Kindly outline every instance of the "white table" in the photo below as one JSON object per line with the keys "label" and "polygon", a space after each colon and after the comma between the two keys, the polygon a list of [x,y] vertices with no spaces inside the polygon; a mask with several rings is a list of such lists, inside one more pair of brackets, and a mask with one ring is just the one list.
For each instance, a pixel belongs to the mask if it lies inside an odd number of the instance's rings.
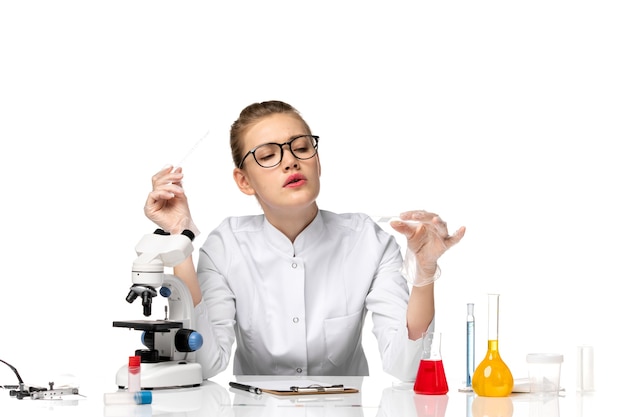
{"label": "white table", "polygon": [[103,393],[117,390],[110,382],[104,384],[96,382],[81,386],[80,392],[83,396],[66,397],[62,400],[19,400],[9,396],[8,390],[0,390],[0,415],[5,416],[103,416],[107,417],[128,416],[212,416],[283,416],[424,417],[464,416],[469,417],[503,416],[580,417],[593,417],[618,411],[622,402],[618,393],[596,392],[584,395],[568,392],[560,396],[538,397],[528,394],[515,394],[505,398],[492,398],[478,397],[471,393],[463,393],[451,386],[448,394],[444,396],[432,396],[416,395],[409,384],[399,384],[390,377],[306,377],[306,379],[329,383],[339,383],[361,389],[358,394],[339,394],[312,396],[280,397],[268,394],[257,395],[230,388],[227,383],[232,380],[251,383],[276,379],[281,380],[294,379],[289,377],[246,376],[236,378],[224,373],[195,388],[153,390],[153,404],[138,406],[104,406]]}

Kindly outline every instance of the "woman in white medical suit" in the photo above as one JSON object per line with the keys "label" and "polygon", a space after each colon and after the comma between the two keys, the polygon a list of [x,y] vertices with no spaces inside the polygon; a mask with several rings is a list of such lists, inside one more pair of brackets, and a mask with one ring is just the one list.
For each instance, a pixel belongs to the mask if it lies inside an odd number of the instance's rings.
{"label": "woman in white medical suit", "polygon": [[[316,202],[320,189],[321,164],[318,149],[319,139],[292,105],[278,101],[268,101],[247,106],[232,125],[230,140],[234,165],[233,178],[240,191],[256,198],[264,214],[227,218],[209,234],[199,252],[197,270],[191,256],[173,270],[186,284],[193,297],[198,330],[203,335],[204,343],[197,355],[207,379],[227,368],[235,340],[236,348],[233,364],[234,375],[368,375],[368,364],[361,344],[361,335],[366,314],[370,311],[384,371],[404,381],[414,379],[420,359],[422,333],[434,328],[434,282],[440,273],[436,261],[448,249],[460,241],[465,233],[464,226],[450,236],[445,222],[436,214],[419,210],[404,212],[400,218],[419,222],[393,221],[392,227],[407,237],[407,252],[404,259],[394,238],[384,231],[367,215],[355,213],[338,214],[320,209]],[[146,200],[145,214],[166,232],[174,234],[188,229],[197,235],[182,184],[183,170],[169,166],[152,176],[153,189]],[[346,166],[346,196],[350,193],[350,179],[358,174],[354,167]],[[369,146],[365,142],[354,146]]]}

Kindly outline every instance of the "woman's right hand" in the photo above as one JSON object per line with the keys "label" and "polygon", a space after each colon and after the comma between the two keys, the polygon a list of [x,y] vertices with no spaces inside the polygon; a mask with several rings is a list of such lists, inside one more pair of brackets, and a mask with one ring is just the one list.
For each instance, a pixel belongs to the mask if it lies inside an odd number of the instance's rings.
{"label": "woman's right hand", "polygon": [[171,166],[167,166],[152,177],[152,190],[149,194],[144,209],[146,216],[164,230],[172,234],[178,234],[186,229],[190,230],[197,236],[199,233],[192,219],[186,195],[182,186],[183,173],[180,167],[174,168]]}

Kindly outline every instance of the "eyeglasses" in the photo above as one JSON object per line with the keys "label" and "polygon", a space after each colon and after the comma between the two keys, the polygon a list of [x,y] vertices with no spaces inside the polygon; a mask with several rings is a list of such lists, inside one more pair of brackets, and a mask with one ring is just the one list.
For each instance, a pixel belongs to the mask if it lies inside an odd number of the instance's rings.
{"label": "eyeglasses", "polygon": [[270,168],[278,165],[282,161],[284,152],[283,147],[287,144],[294,157],[300,160],[305,160],[313,158],[317,153],[319,136],[311,135],[301,135],[295,137],[288,141],[282,144],[276,143],[266,143],[258,146],[248,152],[243,158],[238,167],[241,169],[245,160],[248,155],[252,154],[258,165],[264,168]]}

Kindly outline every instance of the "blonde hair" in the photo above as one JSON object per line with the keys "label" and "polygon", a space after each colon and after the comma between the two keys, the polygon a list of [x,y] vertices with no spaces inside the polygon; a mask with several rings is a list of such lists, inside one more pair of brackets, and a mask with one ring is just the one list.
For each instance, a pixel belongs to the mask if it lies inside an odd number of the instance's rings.
{"label": "blonde hair", "polygon": [[242,110],[237,120],[231,125],[230,136],[230,142],[232,157],[235,166],[239,167],[246,151],[243,149],[243,136],[247,129],[262,119],[271,115],[281,113],[286,113],[294,115],[300,119],[307,130],[306,134],[311,134],[310,128],[298,111],[292,106],[284,102],[275,100],[256,103],[251,104]]}

